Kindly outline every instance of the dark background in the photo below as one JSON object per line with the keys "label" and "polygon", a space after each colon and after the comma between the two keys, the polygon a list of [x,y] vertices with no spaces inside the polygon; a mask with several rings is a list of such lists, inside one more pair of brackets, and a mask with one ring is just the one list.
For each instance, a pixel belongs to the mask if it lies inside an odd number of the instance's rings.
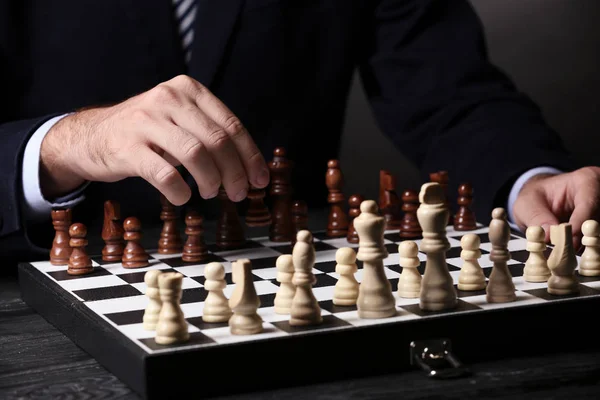
{"label": "dark background", "polygon": [[[520,89],[529,95],[539,104],[551,126],[561,134],[568,149],[575,155],[577,160],[587,165],[599,165],[600,139],[597,134],[600,123],[599,106],[600,78],[600,0],[471,0],[484,25],[491,58],[501,68],[508,73]],[[391,170],[396,177],[399,191],[411,187],[417,190],[421,183],[415,168],[400,153],[411,149],[394,149],[391,142],[380,132],[372,115],[357,76],[350,96],[340,159],[346,182],[344,193],[360,193],[370,198],[377,198],[379,169],[383,168]],[[368,147],[364,142],[368,136]]]}

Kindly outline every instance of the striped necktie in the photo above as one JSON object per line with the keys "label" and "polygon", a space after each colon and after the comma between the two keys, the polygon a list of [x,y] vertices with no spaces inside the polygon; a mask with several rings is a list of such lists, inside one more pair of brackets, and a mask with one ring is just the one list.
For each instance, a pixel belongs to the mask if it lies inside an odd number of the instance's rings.
{"label": "striped necktie", "polygon": [[196,15],[196,0],[173,0],[173,3],[176,20],[178,24],[178,30],[183,52],[184,52],[186,65],[187,63],[188,65],[191,58],[191,47],[194,37],[193,22]]}

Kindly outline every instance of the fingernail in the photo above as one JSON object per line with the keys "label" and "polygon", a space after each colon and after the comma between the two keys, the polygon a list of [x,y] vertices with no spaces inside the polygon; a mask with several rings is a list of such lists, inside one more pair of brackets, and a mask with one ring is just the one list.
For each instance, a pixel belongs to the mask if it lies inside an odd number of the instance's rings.
{"label": "fingernail", "polygon": [[262,186],[266,186],[269,182],[269,173],[268,169],[264,168],[262,168],[257,178],[257,183]]}
{"label": "fingernail", "polygon": [[233,201],[237,202],[241,201],[245,199],[247,195],[247,191],[248,190],[244,189],[239,192],[238,192],[236,196],[235,196]]}

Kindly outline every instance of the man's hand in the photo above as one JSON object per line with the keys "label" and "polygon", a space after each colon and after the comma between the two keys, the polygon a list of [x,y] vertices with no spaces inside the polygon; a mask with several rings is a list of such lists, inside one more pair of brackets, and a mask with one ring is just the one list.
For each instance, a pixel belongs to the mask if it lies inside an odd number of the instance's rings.
{"label": "man's hand", "polygon": [[68,193],[87,181],[112,182],[135,176],[142,177],[159,190],[172,204],[181,205],[187,202],[191,195],[191,190],[175,167],[183,164],[197,182],[200,194],[204,198],[213,198],[222,184],[232,202],[245,199],[250,184],[258,188],[264,188],[269,182],[269,171],[262,155],[247,131],[237,117],[202,84],[186,76],[179,76],[114,106],[88,109],[63,118],[49,131],[42,144],[41,155],[41,182],[43,195],[50,197]]}
{"label": "man's hand", "polygon": [[581,227],[585,220],[592,219],[598,220],[600,216],[600,167],[585,167],[573,172],[557,175],[540,175],[533,178],[524,185],[513,206],[513,214],[517,225],[523,230],[530,226],[542,226],[546,233],[546,241],[549,241],[549,227],[560,222],[569,222],[572,226],[575,250],[578,250],[581,244]]}

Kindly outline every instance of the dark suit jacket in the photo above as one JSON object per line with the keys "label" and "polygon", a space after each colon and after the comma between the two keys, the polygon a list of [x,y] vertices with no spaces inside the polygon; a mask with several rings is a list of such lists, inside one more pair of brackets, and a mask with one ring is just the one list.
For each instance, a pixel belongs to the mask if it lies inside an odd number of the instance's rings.
{"label": "dark suit jacket", "polygon": [[[247,127],[269,161],[275,146],[284,146],[295,163],[293,183],[296,197],[306,199],[311,207],[326,201],[324,174],[327,161],[337,155],[348,91],[354,71],[358,69],[378,124],[398,148],[422,170],[425,182],[430,171],[449,170],[451,202],[459,182],[471,182],[476,189],[476,212],[479,220],[488,221],[491,207],[506,200],[506,189],[518,174],[536,165],[551,165],[565,169],[574,168],[557,135],[544,122],[537,107],[488,61],[481,24],[467,0],[199,0],[192,59],[188,69],[184,63],[170,0],[62,0],[58,1],[8,0],[0,2],[0,83],[3,105],[0,109],[0,139],[2,143],[0,162],[0,247],[28,244],[22,239],[28,225],[22,216],[20,173],[24,146],[32,133],[49,117],[84,107],[118,102],[180,74],[188,74],[204,83],[235,112]],[[121,200],[125,215],[142,214],[148,207],[143,192],[150,186],[135,179],[111,185],[99,184],[90,187],[87,217],[102,218],[102,202],[109,197]],[[364,146],[354,151],[369,151],[369,132],[364,132]],[[157,219],[157,201],[149,212]]]}

